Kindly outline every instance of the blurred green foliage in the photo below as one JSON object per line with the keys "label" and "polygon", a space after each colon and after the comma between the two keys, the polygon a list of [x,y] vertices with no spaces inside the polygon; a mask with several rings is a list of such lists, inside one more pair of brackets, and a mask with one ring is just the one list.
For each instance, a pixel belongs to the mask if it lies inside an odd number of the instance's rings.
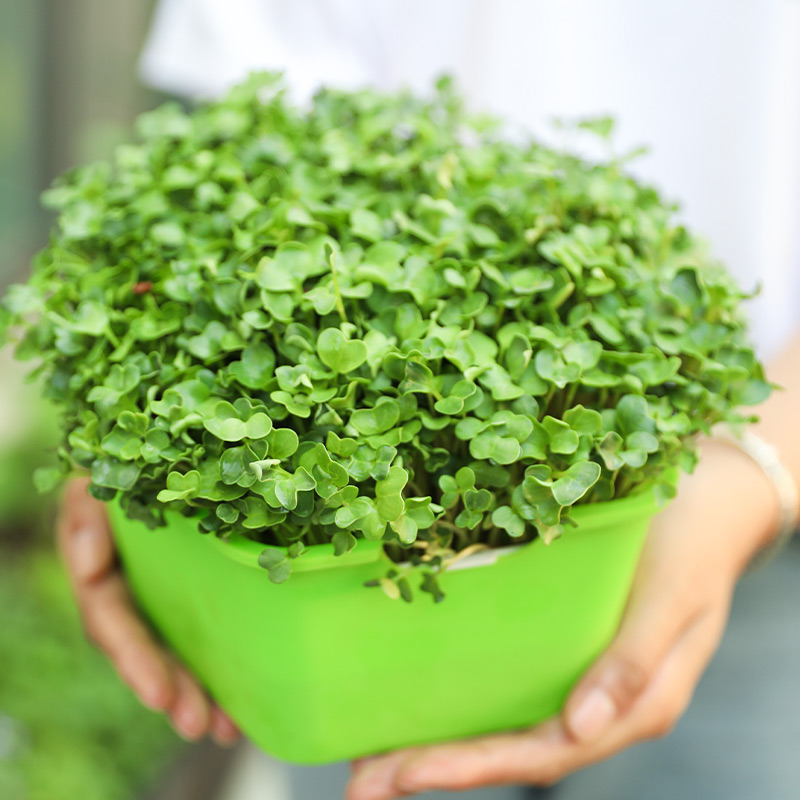
{"label": "blurred green foliage", "polygon": [[[34,487],[33,476],[35,470],[46,462],[49,451],[55,449],[57,434],[55,422],[55,411],[44,406],[43,402],[34,399],[28,406],[28,412],[23,419],[18,419],[13,434],[6,432],[0,437],[0,552],[6,547],[30,546],[50,542],[52,538],[52,524],[55,514],[55,497],[42,497]],[[11,387],[5,386],[3,393],[11,394]],[[11,402],[18,403],[27,398],[18,397]]]}
{"label": "blurred green foliage", "polygon": [[162,718],[143,709],[130,691],[118,679],[106,659],[86,643],[62,568],[51,552],[37,551],[4,558],[0,564],[0,607],[3,613],[0,634],[0,795],[3,800],[125,800],[139,796],[174,756],[179,743]]}

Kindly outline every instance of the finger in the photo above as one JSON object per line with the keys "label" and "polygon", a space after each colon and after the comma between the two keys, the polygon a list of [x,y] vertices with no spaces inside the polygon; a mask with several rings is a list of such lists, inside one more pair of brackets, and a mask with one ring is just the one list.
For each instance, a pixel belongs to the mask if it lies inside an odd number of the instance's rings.
{"label": "finger", "polygon": [[123,680],[132,688],[144,705],[155,710],[166,710],[175,700],[176,688],[174,670],[169,657],[156,642],[149,630],[135,612],[127,587],[120,572],[113,572],[98,582],[78,587],[77,598],[88,636],[112,661]]}
{"label": "finger", "polygon": [[114,567],[115,551],[103,504],[90,496],[87,491],[88,479],[75,479],[68,484],[65,491],[57,532],[60,551],[67,565],[74,585],[88,583],[99,578]]}
{"label": "finger", "polygon": [[466,790],[486,785],[521,784],[549,785],[569,773],[605,758],[634,742],[666,734],[689,703],[693,688],[718,643],[724,623],[724,615],[707,615],[693,625],[670,652],[636,706],[598,741],[575,741],[559,719],[550,720],[532,731],[518,734],[506,734],[468,742],[425,749],[395,765],[392,774],[381,775],[382,785],[393,786],[398,795],[387,791],[382,794],[365,795],[357,800],[388,800],[403,793],[435,789]]}
{"label": "finger", "polygon": [[133,690],[145,705],[155,710],[169,710],[175,727],[185,738],[194,739],[204,735],[213,726],[216,740],[225,745],[235,742],[240,734],[233,722],[219,709],[213,715],[210,701],[193,678],[163,651],[136,613],[126,584],[116,568],[115,550],[104,505],[87,493],[88,479],[77,479],[70,482],[65,491],[62,514],[58,528],[59,545],[70,572],[88,635],[110,658],[121,677]]}
{"label": "finger", "polygon": [[688,609],[674,602],[673,595],[653,586],[632,597],[620,630],[611,645],[581,679],[570,695],[565,708],[564,716],[567,729],[577,740],[589,742],[598,739],[616,720],[628,713],[649,685],[668,652],[696,620],[702,609]]}
{"label": "finger", "polygon": [[115,552],[103,504],[87,494],[88,479],[77,479],[70,482],[65,491],[62,514],[58,528],[59,544],[71,577],[77,601],[89,638],[110,657],[122,679],[131,687],[145,705],[154,709],[165,709],[174,700],[174,687],[169,662],[135,612],[126,586],[115,566]]}
{"label": "finger", "polygon": [[231,746],[237,742],[241,735],[239,730],[235,723],[217,706],[213,706],[211,710],[211,720],[210,724],[211,734],[215,742],[219,745],[225,747]]}
{"label": "finger", "polygon": [[419,750],[413,749],[407,749],[383,755],[361,759],[353,764],[353,775],[347,788],[346,795],[347,800],[386,800],[397,797],[402,797],[406,794],[396,786],[395,778],[399,770],[405,762],[413,758]]}
{"label": "finger", "polygon": [[691,701],[696,685],[718,645],[722,635],[727,617],[727,604],[697,618],[668,654],[647,689],[629,715],[612,727],[601,740],[589,743],[574,742],[559,753],[551,754],[554,778],[558,779],[576,770],[605,759],[636,742],[666,736],[683,714]]}
{"label": "finger", "polygon": [[198,683],[183,666],[175,663],[174,670],[176,689],[176,697],[168,712],[172,724],[176,731],[181,737],[190,741],[196,741],[209,732],[211,716],[211,705],[210,701]]}
{"label": "finger", "polygon": [[611,645],[581,679],[571,693],[564,712],[567,729],[578,740],[591,741],[599,738],[617,718],[627,714],[651,682],[655,673],[670,650],[701,614],[707,610],[716,597],[704,597],[702,585],[698,586],[696,577],[680,563],[670,563],[675,557],[674,537],[678,536],[670,526],[670,546],[665,547],[658,519],[641,558],[620,628]]}
{"label": "finger", "polygon": [[503,734],[466,741],[401,751],[373,758],[355,768],[347,796],[348,800],[388,800],[434,788],[452,791],[465,790],[490,783],[495,784],[527,782],[525,778],[519,778],[519,767],[533,757],[538,747],[544,754],[557,746],[575,746],[574,742],[564,731],[560,720],[552,719],[537,728],[534,736],[529,732]]}

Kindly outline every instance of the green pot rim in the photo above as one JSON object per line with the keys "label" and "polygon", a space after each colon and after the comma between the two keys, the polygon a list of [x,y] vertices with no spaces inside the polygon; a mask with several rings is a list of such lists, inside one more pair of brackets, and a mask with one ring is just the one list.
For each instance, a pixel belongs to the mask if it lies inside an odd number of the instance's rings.
{"label": "green pot rim", "polygon": [[[358,538],[355,548],[345,556],[335,556],[333,544],[329,543],[308,546],[301,557],[292,560],[292,571],[296,573],[360,565],[386,559],[382,540],[372,541]],[[616,522],[624,523],[627,518],[639,517],[649,509],[656,511],[653,490],[645,490],[626,497],[603,502],[576,506],[570,515],[578,524],[580,530],[584,532],[605,526],[609,516],[613,516]],[[262,569],[258,563],[260,554],[269,549],[277,550],[286,553],[286,547],[266,545],[236,534],[223,538],[210,534],[203,538],[227,558],[249,567]],[[503,551],[500,557],[508,555],[522,547],[536,543],[538,540],[498,549]]]}

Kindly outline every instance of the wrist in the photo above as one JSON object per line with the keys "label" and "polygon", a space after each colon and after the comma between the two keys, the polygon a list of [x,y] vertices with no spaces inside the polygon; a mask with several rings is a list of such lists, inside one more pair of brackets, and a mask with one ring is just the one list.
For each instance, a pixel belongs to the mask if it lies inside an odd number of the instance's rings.
{"label": "wrist", "polygon": [[745,569],[758,552],[771,543],[778,533],[781,525],[781,505],[772,482],[761,466],[735,445],[722,440],[706,439],[700,443],[700,460],[694,474],[687,480],[687,500],[709,517],[706,524],[724,527],[728,534],[726,551],[730,556],[737,575]]}

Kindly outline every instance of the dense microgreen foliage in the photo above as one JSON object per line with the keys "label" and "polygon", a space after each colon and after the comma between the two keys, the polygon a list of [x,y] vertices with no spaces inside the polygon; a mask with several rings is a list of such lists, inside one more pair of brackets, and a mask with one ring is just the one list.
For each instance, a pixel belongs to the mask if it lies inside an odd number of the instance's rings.
{"label": "dense microgreen foliage", "polygon": [[[384,541],[397,561],[426,566],[421,588],[440,600],[435,574],[452,558],[475,547],[559,536],[573,507],[655,487],[663,498],[674,494],[674,467],[693,468],[695,435],[718,421],[739,419],[737,406],[758,403],[770,391],[743,331],[738,305],[743,295],[682,227],[655,191],[625,176],[619,163],[592,164],[538,145],[506,142],[493,122],[468,116],[445,80],[431,101],[397,93],[321,91],[304,112],[289,104],[276,76],[259,76],[191,115],[171,104],[139,118],[141,144],[119,148],[113,166],[95,165],[68,173],[45,196],[60,213],[58,226],[28,285],[13,287],[5,301],[6,317],[23,332],[19,356],[39,358],[48,396],[62,407],[66,434],[57,471],[40,476],[40,484],[75,469],[89,470],[97,498],[119,498],[129,515],[158,527],[167,508],[197,517],[201,531],[244,535],[289,551],[266,550],[261,561],[274,581],[285,581],[305,545],[330,541],[343,558],[363,539]],[[408,567],[402,565],[379,584],[392,596],[409,597]],[[583,126],[607,136],[608,124]]]}

